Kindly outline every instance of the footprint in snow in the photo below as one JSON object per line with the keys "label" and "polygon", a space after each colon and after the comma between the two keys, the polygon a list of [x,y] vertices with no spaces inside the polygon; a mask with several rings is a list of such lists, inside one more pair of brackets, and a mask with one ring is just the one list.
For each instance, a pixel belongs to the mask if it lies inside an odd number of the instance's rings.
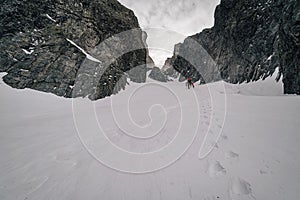
{"label": "footprint in snow", "polygon": [[202,198],[204,200],[217,200],[222,199],[218,196],[211,195],[207,195]]}
{"label": "footprint in snow", "polygon": [[262,174],[267,174],[268,172],[264,170],[260,170],[260,172],[259,170],[260,174],[264,175]]}
{"label": "footprint in snow", "polygon": [[232,151],[230,151],[226,153],[225,156],[227,159],[232,159],[240,157],[238,156],[240,155]]}
{"label": "footprint in snow", "polygon": [[214,148],[218,149],[219,147],[218,143],[215,141],[210,141],[210,145],[213,149]]}
{"label": "footprint in snow", "polygon": [[218,177],[226,174],[226,169],[221,165],[219,161],[215,161],[215,162],[209,164],[208,169],[209,176],[212,178],[216,178]]}
{"label": "footprint in snow", "polygon": [[229,137],[225,135],[221,135],[221,137],[223,140],[227,140],[228,138]]}
{"label": "footprint in snow", "polygon": [[239,178],[234,178],[231,182],[230,189],[230,193],[231,199],[255,199],[255,198],[252,193],[251,185],[246,180]]}

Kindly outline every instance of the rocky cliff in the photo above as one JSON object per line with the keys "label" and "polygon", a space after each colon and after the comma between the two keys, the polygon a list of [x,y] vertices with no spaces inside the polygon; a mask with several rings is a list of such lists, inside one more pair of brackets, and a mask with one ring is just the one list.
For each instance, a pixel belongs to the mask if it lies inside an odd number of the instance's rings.
{"label": "rocky cliff", "polygon": [[300,1],[296,0],[221,0],[220,4],[215,11],[215,23],[212,28],[203,30],[202,32],[189,37],[181,44],[176,45],[174,55],[168,62],[184,77],[191,76],[195,82],[203,78],[206,82],[215,81],[221,79],[233,83],[240,83],[246,81],[254,81],[271,75],[278,66],[280,73],[277,80],[282,76],[284,87],[284,93],[300,94],[300,7]]}
{"label": "rocky cliff", "polygon": [[[68,97],[87,96],[92,99],[99,99],[117,92],[126,86],[127,77],[136,82],[144,82],[146,78],[146,62],[149,60],[145,43],[146,36],[139,28],[138,22],[133,12],[114,0],[1,0],[0,21],[0,72],[7,72],[3,79],[9,85],[16,88],[29,88],[52,93],[61,96]],[[115,35],[135,28],[132,33],[119,36]],[[133,50],[127,52],[127,48]]]}

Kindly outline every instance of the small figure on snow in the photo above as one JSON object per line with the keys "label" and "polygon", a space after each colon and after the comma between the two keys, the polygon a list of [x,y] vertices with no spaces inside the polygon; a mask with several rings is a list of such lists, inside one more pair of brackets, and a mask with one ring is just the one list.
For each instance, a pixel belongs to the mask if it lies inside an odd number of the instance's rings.
{"label": "small figure on snow", "polygon": [[191,79],[192,78],[188,77],[187,81],[186,85],[187,84],[188,89],[190,89],[191,85],[194,89],[194,84]]}

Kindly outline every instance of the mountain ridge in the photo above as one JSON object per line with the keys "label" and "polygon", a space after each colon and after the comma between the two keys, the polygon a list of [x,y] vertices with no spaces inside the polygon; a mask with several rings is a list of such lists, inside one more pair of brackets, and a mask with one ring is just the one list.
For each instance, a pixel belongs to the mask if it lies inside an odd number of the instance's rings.
{"label": "mountain ridge", "polygon": [[[0,71],[9,73],[2,79],[10,86],[21,89],[28,88],[53,93],[59,96],[70,97],[86,96],[94,100],[113,94],[124,88],[127,83],[127,77],[136,82],[146,82],[146,66],[148,54],[146,42],[146,35],[140,28],[134,13],[115,0],[95,0],[89,1],[69,0],[65,1],[57,0],[47,0],[43,1],[33,0],[12,0],[1,2],[0,23],[0,44],[2,51],[0,55]],[[133,34],[129,35],[130,45],[145,47],[124,54],[116,59],[105,53],[117,48],[125,50],[128,43],[121,41],[101,49],[96,47],[111,37],[133,29]],[[107,63],[106,70],[99,76],[94,75],[103,67],[97,61],[87,60],[84,51],[88,54],[94,54],[106,56],[105,61],[101,60],[103,65]],[[85,64],[84,76],[80,78],[79,69]],[[73,88],[76,82],[77,86],[75,93]],[[98,55],[97,59],[102,58]]]}
{"label": "mountain ridge", "polygon": [[[186,38],[184,42],[175,45],[174,56],[167,61],[182,75],[180,80],[185,80],[186,76],[191,76],[194,81],[203,80],[210,82],[222,79],[231,83],[237,83],[255,81],[265,78],[273,74],[276,68],[279,67],[278,81],[281,75],[284,86],[284,93],[291,94],[300,94],[300,71],[299,67],[300,59],[300,40],[299,36],[300,24],[300,5],[299,1],[293,0],[286,1],[262,0],[248,1],[226,0],[222,0],[215,10],[215,23],[213,27],[209,29],[205,29],[201,32]],[[193,43],[199,44],[200,48]],[[205,64],[210,62],[210,65]]]}

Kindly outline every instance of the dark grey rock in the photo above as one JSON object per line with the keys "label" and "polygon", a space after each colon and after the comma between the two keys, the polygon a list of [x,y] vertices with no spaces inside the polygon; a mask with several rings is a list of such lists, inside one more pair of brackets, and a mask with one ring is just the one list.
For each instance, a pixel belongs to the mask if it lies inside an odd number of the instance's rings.
{"label": "dark grey rock", "polygon": [[285,93],[300,94],[300,71],[299,67],[300,51],[300,1],[296,0],[247,0],[243,1],[233,0],[221,0],[220,4],[215,11],[215,23],[213,28],[202,30],[202,32],[189,37],[182,44],[178,44],[172,58],[171,58],[173,67],[184,77],[191,76],[194,82],[201,79],[207,82],[216,81],[221,79],[233,83],[237,83],[253,81],[270,76],[274,73],[275,68],[279,67],[280,74],[282,74]]}
{"label": "dark grey rock", "polygon": [[[29,88],[52,93],[60,96],[69,97],[89,96],[93,100],[105,97],[124,89],[128,78],[136,82],[144,82],[146,78],[146,66],[148,54],[146,47],[144,34],[139,28],[138,22],[132,11],[126,8],[115,0],[17,0],[1,1],[0,20],[0,71],[9,73],[3,78],[5,83],[16,88]],[[112,36],[136,28],[134,33],[123,38],[117,36],[106,45],[101,44]],[[94,62],[86,59],[84,53],[66,39],[71,40],[84,50],[98,59],[101,63]],[[142,48],[130,52],[126,52],[126,48],[137,46]],[[126,53],[119,55],[116,52],[122,51]]]}
{"label": "dark grey rock", "polygon": [[154,80],[156,80],[162,82],[167,82],[168,80],[167,76],[161,72],[163,71],[159,70],[161,69],[157,67],[153,67],[153,69],[151,71],[149,75],[149,79],[150,78]]}
{"label": "dark grey rock", "polygon": [[169,68],[164,71],[161,72],[168,77],[174,78],[174,79],[178,78],[179,74],[172,66],[171,68]]}

